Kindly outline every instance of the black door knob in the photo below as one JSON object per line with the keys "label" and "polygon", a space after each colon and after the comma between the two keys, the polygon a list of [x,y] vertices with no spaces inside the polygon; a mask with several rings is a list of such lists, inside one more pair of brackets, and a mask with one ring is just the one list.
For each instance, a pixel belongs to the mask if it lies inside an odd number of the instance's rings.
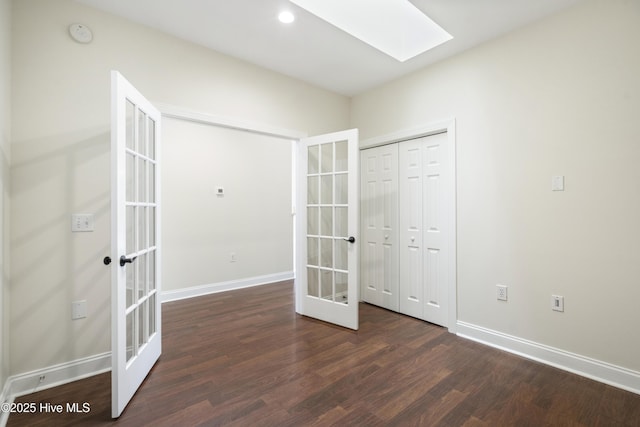
{"label": "black door knob", "polygon": [[127,263],[132,263],[137,257],[130,258],[126,258],[126,256],[122,255],[120,258],[120,265],[121,267],[125,265]]}
{"label": "black door knob", "polygon": [[355,243],[356,240],[355,237],[351,236],[347,239],[342,239],[351,243]]}
{"label": "black door knob", "polygon": [[103,260],[104,265],[109,265],[111,262],[112,261],[110,257],[108,256],[106,256]]}

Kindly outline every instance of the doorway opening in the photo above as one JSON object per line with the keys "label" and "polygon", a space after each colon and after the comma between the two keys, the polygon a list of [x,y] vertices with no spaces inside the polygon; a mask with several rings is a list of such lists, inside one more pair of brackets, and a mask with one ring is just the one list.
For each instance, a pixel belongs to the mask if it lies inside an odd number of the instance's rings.
{"label": "doorway opening", "polygon": [[294,217],[293,204],[295,200],[293,169],[295,165],[294,144],[303,135],[299,132],[272,128],[160,105],[163,116],[163,224],[164,257],[162,302],[291,279],[294,275]]}

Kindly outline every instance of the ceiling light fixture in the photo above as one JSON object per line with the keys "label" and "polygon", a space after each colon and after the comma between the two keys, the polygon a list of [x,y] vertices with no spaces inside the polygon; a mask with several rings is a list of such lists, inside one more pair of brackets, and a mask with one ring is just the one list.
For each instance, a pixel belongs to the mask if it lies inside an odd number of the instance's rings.
{"label": "ceiling light fixture", "polygon": [[278,16],[279,21],[283,23],[288,24],[294,22],[295,18],[295,17],[292,12],[286,11],[282,11]]}
{"label": "ceiling light fixture", "polygon": [[408,0],[293,0],[291,2],[355,37],[401,62],[407,60],[454,38]]}

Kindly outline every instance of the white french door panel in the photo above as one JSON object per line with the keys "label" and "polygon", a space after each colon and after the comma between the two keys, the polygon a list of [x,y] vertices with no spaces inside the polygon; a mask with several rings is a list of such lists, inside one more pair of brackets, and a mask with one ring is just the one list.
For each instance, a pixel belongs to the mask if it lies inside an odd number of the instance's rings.
{"label": "white french door panel", "polygon": [[297,181],[298,185],[296,217],[296,311],[300,314],[353,329],[358,329],[359,242],[357,238],[359,227],[359,172],[358,129],[344,131],[301,139],[298,144]]}
{"label": "white french door panel", "polygon": [[391,310],[398,311],[398,230],[398,144],[391,144],[361,151],[361,164],[362,172],[361,177],[362,237],[362,246],[364,251],[361,270],[363,274],[362,291],[363,301],[371,303]]}
{"label": "white french door panel", "polygon": [[160,190],[159,185],[161,116],[159,111],[148,101],[118,72],[112,70],[112,128],[111,132],[112,172],[112,257],[112,330],[112,418],[118,418],[161,354],[160,264]]}

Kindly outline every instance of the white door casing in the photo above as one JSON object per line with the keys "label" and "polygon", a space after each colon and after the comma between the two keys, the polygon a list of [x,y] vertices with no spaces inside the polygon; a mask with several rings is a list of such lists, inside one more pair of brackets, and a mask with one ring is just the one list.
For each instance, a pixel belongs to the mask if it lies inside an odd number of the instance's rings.
{"label": "white door casing", "polygon": [[148,101],[117,71],[112,71],[112,120],[111,141],[112,163],[112,314],[112,417],[118,418],[161,354],[160,262],[160,190],[159,186],[160,166],[160,112]]}
{"label": "white door casing", "polygon": [[359,244],[358,240],[359,220],[359,154],[357,129],[344,131],[301,139],[298,144],[296,215],[296,312],[304,315],[352,329],[358,329]]}

